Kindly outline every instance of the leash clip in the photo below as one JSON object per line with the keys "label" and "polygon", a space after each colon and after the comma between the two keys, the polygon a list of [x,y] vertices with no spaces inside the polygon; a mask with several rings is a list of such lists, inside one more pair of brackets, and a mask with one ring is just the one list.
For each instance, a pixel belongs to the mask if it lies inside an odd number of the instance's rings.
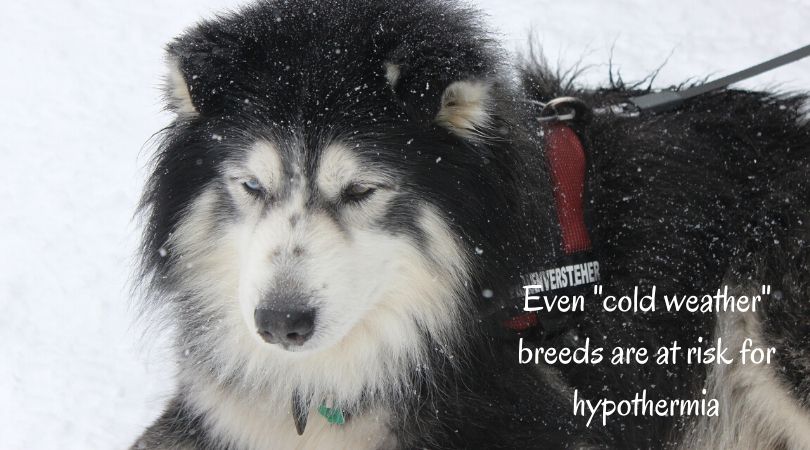
{"label": "leash clip", "polygon": [[629,102],[624,102],[622,103],[609,105],[593,109],[594,113],[600,115],[612,114],[613,116],[625,118],[634,118],[639,117],[641,113],[641,109]]}

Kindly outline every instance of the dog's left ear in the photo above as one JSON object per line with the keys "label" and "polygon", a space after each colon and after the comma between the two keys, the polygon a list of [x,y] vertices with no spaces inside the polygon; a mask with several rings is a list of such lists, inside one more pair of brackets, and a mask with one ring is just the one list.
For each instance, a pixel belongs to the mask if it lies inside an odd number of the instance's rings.
{"label": "dog's left ear", "polygon": [[[389,87],[403,104],[411,117],[426,124],[435,123],[456,135],[465,139],[480,139],[489,135],[494,123],[495,89],[494,83],[485,78],[463,77],[447,79],[443,77],[430,76],[423,72],[414,73],[406,65],[389,62],[383,65],[385,78]],[[437,91],[430,86],[445,86],[443,91]]]}
{"label": "dog's left ear", "polygon": [[493,86],[490,82],[479,80],[454,81],[446,87],[441,97],[439,110],[435,117],[435,122],[457,135],[466,139],[478,139],[489,135],[494,122],[493,99]]}

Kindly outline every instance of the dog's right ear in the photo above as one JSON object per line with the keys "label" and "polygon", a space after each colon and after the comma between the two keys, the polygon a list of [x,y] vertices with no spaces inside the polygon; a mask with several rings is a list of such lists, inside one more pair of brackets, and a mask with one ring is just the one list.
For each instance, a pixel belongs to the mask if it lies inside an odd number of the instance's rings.
{"label": "dog's right ear", "polygon": [[462,138],[473,140],[489,135],[491,127],[494,122],[492,91],[492,83],[485,81],[472,79],[453,82],[447,86],[441,97],[440,108],[435,118],[435,122]]}
{"label": "dog's right ear", "polygon": [[166,76],[164,88],[164,96],[167,102],[168,109],[176,113],[178,117],[184,119],[193,118],[199,115],[199,110],[195,104],[191,94],[193,87],[189,82],[189,78],[184,72],[181,65],[180,59],[169,51],[166,58],[168,72]]}

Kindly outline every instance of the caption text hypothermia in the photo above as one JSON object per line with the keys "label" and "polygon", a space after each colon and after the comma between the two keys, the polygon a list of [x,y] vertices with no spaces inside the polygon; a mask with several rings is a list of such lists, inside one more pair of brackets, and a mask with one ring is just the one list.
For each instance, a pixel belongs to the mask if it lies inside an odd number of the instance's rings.
{"label": "caption text hypothermia", "polygon": [[[595,414],[601,413],[603,426],[607,424],[608,417],[613,415],[626,416],[630,415],[637,416],[686,416],[690,415],[711,416],[719,416],[719,401],[714,398],[688,399],[660,399],[656,401],[647,398],[647,392],[645,388],[641,393],[637,392],[632,400],[624,400],[616,401],[605,399],[601,399],[594,403],[589,400],[580,398],[578,389],[574,391],[574,398],[573,415],[589,416],[586,426],[590,426]],[[706,395],[707,391],[703,388],[702,395]]]}

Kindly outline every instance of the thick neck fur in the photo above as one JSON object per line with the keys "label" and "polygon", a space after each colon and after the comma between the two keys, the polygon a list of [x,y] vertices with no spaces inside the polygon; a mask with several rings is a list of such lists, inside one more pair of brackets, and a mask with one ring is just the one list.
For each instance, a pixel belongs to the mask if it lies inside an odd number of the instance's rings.
{"label": "thick neck fur", "polygon": [[[243,323],[230,323],[224,318],[215,319],[209,328],[201,327],[196,334],[180,333],[193,338],[178,341],[181,357],[179,381],[189,408],[212,426],[217,440],[246,448],[261,447],[264,437],[229,435],[230,430],[245,430],[247,427],[232,427],[227,422],[243,416],[249,421],[261,417],[273,439],[294,434],[295,426],[291,413],[291,400],[295,392],[309,401],[309,419],[305,436],[313,437],[326,421],[315,412],[320,404],[343,409],[351,415],[353,439],[370,434],[386,441],[392,439],[386,430],[402,428],[393,424],[428,404],[444,403],[446,383],[461,379],[470,346],[477,339],[476,332],[466,337],[462,343],[457,330],[470,329],[470,315],[459,312],[447,320],[453,330],[444,335],[430,334],[414,323],[402,326],[399,333],[391,333],[391,320],[378,313],[373,319],[360,324],[343,340],[325,351],[310,355],[300,355],[282,351],[266,352],[252,350],[253,338],[242,332]],[[346,433],[328,433],[338,438]],[[230,333],[222,333],[217,328],[229,329]]]}

